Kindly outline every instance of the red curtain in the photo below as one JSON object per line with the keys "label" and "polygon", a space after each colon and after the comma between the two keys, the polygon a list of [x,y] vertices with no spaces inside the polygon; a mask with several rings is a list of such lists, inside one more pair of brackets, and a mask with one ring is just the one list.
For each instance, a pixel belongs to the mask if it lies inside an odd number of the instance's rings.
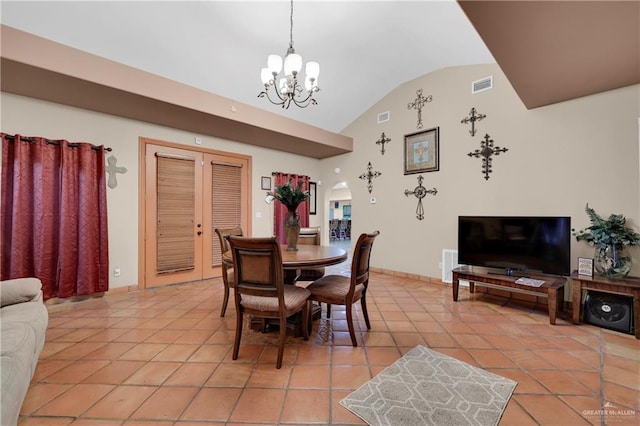
{"label": "red curtain", "polygon": [[108,290],[108,250],[105,157],[104,146],[97,147],[86,143],[70,143],[64,140],[53,141],[37,137],[11,136],[1,132],[2,142],[1,235],[1,280],[35,276],[42,281],[44,298],[84,295]]}
{"label": "red curtain", "polygon": [[[284,229],[284,220],[286,216],[287,210],[286,206],[274,199],[274,236],[276,236],[281,244],[285,244]],[[295,188],[302,181],[302,190],[307,191],[309,190],[309,176],[277,172],[272,173],[274,180],[274,191],[277,186],[286,184],[290,179]],[[309,227],[309,200],[307,199],[306,201],[298,206],[297,212],[300,219],[301,227]]]}

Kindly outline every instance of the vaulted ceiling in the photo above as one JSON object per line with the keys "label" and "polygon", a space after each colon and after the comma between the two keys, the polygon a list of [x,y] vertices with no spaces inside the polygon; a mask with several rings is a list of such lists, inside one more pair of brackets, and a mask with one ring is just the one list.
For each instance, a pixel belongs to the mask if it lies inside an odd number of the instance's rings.
{"label": "vaulted ceiling", "polygon": [[[104,58],[242,103],[265,113],[265,121],[271,121],[275,114],[331,132],[338,132],[401,84],[438,69],[457,65],[497,62],[526,106],[533,108],[640,82],[640,2],[630,1],[305,1],[294,2],[294,23],[293,34],[296,50],[306,60],[317,60],[320,64],[318,106],[285,110],[256,97],[262,89],[258,74],[269,53],[284,54],[289,40],[289,1],[117,2],[1,1],[1,24]],[[28,74],[27,68],[3,55],[2,90],[36,97],[37,82],[26,81],[29,75],[42,80],[45,70]],[[344,151],[322,150],[322,142],[302,140],[321,158]],[[69,88],[86,83],[72,77],[56,75]],[[113,96],[133,96],[120,90],[109,92]],[[73,95],[56,102],[74,104]],[[246,129],[247,139],[256,138],[251,129]],[[191,129],[207,135],[208,129]],[[193,122],[202,121],[202,117],[193,116]]]}

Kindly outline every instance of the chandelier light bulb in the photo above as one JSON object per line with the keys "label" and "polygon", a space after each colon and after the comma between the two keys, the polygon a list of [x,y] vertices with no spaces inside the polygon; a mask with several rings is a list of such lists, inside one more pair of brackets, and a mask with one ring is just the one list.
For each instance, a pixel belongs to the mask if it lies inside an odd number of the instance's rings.
{"label": "chandelier light bulb", "polygon": [[305,71],[306,77],[309,78],[313,79],[317,79],[319,75],[319,63],[317,62],[311,61],[306,64]]}
{"label": "chandelier light bulb", "polygon": [[279,74],[282,69],[282,62],[283,64],[282,58],[278,55],[272,54],[268,56],[268,68],[272,74]]}
{"label": "chandelier light bulb", "polygon": [[286,76],[298,74],[302,68],[302,59],[301,55],[294,53],[289,53],[286,57],[284,61],[284,72]]}
{"label": "chandelier light bulb", "polygon": [[261,71],[261,79],[262,83],[266,86],[269,85],[273,77],[272,73],[269,68],[262,68]]}
{"label": "chandelier light bulb", "polygon": [[287,80],[285,77],[282,77],[279,81],[279,89],[280,93],[285,94],[286,94],[288,89]]}

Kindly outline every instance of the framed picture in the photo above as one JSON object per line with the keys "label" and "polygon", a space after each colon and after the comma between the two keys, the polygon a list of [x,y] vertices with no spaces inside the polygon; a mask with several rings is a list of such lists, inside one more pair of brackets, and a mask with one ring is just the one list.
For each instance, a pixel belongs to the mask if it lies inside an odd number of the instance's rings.
{"label": "framed picture", "polygon": [[404,136],[404,175],[419,173],[437,171],[439,170],[439,127],[406,135]]}
{"label": "framed picture", "polygon": [[271,190],[271,177],[267,177],[263,176],[262,178],[261,176],[261,189],[264,190]]}
{"label": "framed picture", "polygon": [[316,191],[317,187],[315,182],[309,182],[309,214],[312,215],[316,215],[317,213],[317,209],[316,204],[317,200],[316,195]]}
{"label": "framed picture", "polygon": [[594,259],[592,258],[587,258],[579,257],[578,260],[578,273],[579,275],[588,276],[592,277],[593,275]]}

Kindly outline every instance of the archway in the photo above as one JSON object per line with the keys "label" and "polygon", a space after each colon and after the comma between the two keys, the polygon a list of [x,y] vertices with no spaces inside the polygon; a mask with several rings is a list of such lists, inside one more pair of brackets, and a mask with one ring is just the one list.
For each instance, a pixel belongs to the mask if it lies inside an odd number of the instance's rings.
{"label": "archway", "polygon": [[347,183],[344,180],[335,184],[327,194],[328,206],[328,229],[329,243],[332,244],[349,246],[351,237],[352,195]]}

